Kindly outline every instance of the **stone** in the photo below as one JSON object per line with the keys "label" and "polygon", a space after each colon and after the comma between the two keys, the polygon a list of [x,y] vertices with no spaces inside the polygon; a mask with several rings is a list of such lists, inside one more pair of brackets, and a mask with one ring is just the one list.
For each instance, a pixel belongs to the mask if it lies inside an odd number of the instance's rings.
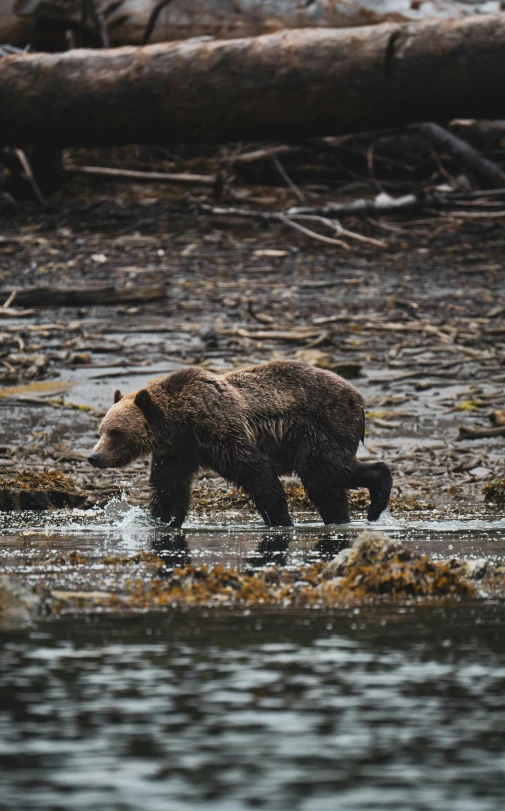
{"label": "stone", "polygon": [[50,605],[47,595],[36,591],[32,588],[26,586],[20,581],[15,578],[7,576],[0,576],[0,628],[10,628],[29,623],[40,616],[49,613]]}
{"label": "stone", "polygon": [[322,574],[323,578],[330,579],[346,576],[353,569],[362,566],[387,563],[395,557],[402,561],[408,561],[421,558],[419,554],[400,542],[392,539],[383,533],[365,530],[358,537],[352,546],[348,549],[343,550],[331,561],[325,567]]}
{"label": "stone", "polygon": [[79,352],[73,354],[70,358],[70,363],[74,365],[86,365],[91,364],[92,360],[90,352]]}

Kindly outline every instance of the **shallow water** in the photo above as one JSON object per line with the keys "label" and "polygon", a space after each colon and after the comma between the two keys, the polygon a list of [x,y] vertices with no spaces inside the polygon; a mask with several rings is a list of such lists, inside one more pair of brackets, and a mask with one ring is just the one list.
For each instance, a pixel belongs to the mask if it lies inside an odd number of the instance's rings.
{"label": "shallow water", "polygon": [[0,805],[6,808],[174,811],[263,808],[315,811],[362,809],[473,811],[502,809],[505,780],[505,608],[502,604],[469,602],[440,607],[380,608],[305,614],[235,613],[221,610],[144,616],[126,620],[99,618],[63,619],[31,630],[6,633],[0,639]]}
{"label": "shallow water", "polygon": [[[397,809],[401,811],[502,811],[505,781],[505,603],[481,600],[412,607],[377,606],[333,611],[284,612],[213,610],[144,614],[126,618],[84,615],[47,621],[31,629],[0,632],[0,809],[106,809],[110,811],[297,809],[304,811]],[[267,531],[257,523],[241,526],[239,514],[228,514],[229,525],[190,522],[182,533],[154,525],[143,510],[114,499],[104,510],[0,515],[0,557],[5,571],[14,573],[28,583],[37,581],[37,562],[74,549],[85,555],[84,586],[102,557],[155,549],[169,568],[191,562],[250,568],[272,563],[290,566],[332,557],[371,525],[359,520],[337,528],[302,521],[289,531]],[[458,519],[398,520],[386,514],[375,527],[432,556],[505,557],[505,521],[462,516]],[[69,579],[69,587],[83,588],[83,583]]]}
{"label": "shallow water", "polygon": [[154,551],[163,559],[168,568],[189,564],[223,565],[244,569],[272,564],[292,566],[330,559],[356,539],[360,532],[369,529],[386,532],[390,536],[435,559],[452,557],[505,559],[505,519],[497,520],[472,516],[447,519],[438,516],[424,520],[396,519],[385,512],[378,523],[370,524],[365,520],[353,521],[347,525],[333,527],[302,520],[291,529],[267,530],[260,522],[240,523],[244,516],[230,511],[224,516],[226,523],[217,524],[189,521],[183,531],[170,530],[153,522],[142,508],[132,507],[125,501],[113,499],[104,510],[67,510],[46,512],[0,513],[0,560],[5,568],[17,567],[24,562],[31,564],[55,554],[76,550],[91,562],[110,555],[130,555],[140,551]]}

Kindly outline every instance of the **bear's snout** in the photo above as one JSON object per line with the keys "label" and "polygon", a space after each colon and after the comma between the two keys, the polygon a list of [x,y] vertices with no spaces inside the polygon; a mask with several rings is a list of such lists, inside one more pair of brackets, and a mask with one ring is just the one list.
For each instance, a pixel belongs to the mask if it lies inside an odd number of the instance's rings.
{"label": "bear's snout", "polygon": [[108,466],[104,462],[103,457],[97,453],[93,453],[88,457],[88,461],[93,467],[100,468],[104,468]]}

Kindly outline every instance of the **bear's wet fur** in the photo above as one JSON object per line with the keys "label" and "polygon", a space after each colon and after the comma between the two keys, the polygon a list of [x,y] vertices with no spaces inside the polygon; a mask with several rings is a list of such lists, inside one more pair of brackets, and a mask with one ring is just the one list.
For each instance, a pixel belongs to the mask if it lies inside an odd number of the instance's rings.
{"label": "bear's wet fur", "polygon": [[153,516],[174,527],[182,526],[189,508],[192,480],[200,468],[209,468],[250,494],[267,526],[291,526],[284,489],[279,479],[280,474],[295,474],[299,476],[309,497],[318,509],[325,524],[338,524],[349,522],[347,490],[360,487],[368,488],[372,499],[367,518],[374,522],[388,505],[392,482],[390,470],[385,463],[363,464],[355,457],[365,429],[364,401],[360,393],[348,382],[332,372],[315,368],[300,361],[275,361],[220,375],[195,367],[181,369],[139,391],[123,396],[117,390],[113,404],[100,426],[100,439],[89,458],[90,463],[99,468],[122,467],[137,458],[152,454],[150,483],[152,488],[151,511]]}

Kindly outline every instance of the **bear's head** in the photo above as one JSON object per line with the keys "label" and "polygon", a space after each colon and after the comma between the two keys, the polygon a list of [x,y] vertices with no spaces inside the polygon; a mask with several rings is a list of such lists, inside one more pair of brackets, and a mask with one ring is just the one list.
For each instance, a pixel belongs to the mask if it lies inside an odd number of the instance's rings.
{"label": "bear's head", "polygon": [[119,391],[114,392],[114,403],[105,416],[99,428],[100,439],[87,459],[93,466],[99,468],[110,468],[123,467],[135,460],[152,452],[154,445],[154,434],[150,422],[151,412],[155,409],[148,389],[143,389],[123,397]]}

